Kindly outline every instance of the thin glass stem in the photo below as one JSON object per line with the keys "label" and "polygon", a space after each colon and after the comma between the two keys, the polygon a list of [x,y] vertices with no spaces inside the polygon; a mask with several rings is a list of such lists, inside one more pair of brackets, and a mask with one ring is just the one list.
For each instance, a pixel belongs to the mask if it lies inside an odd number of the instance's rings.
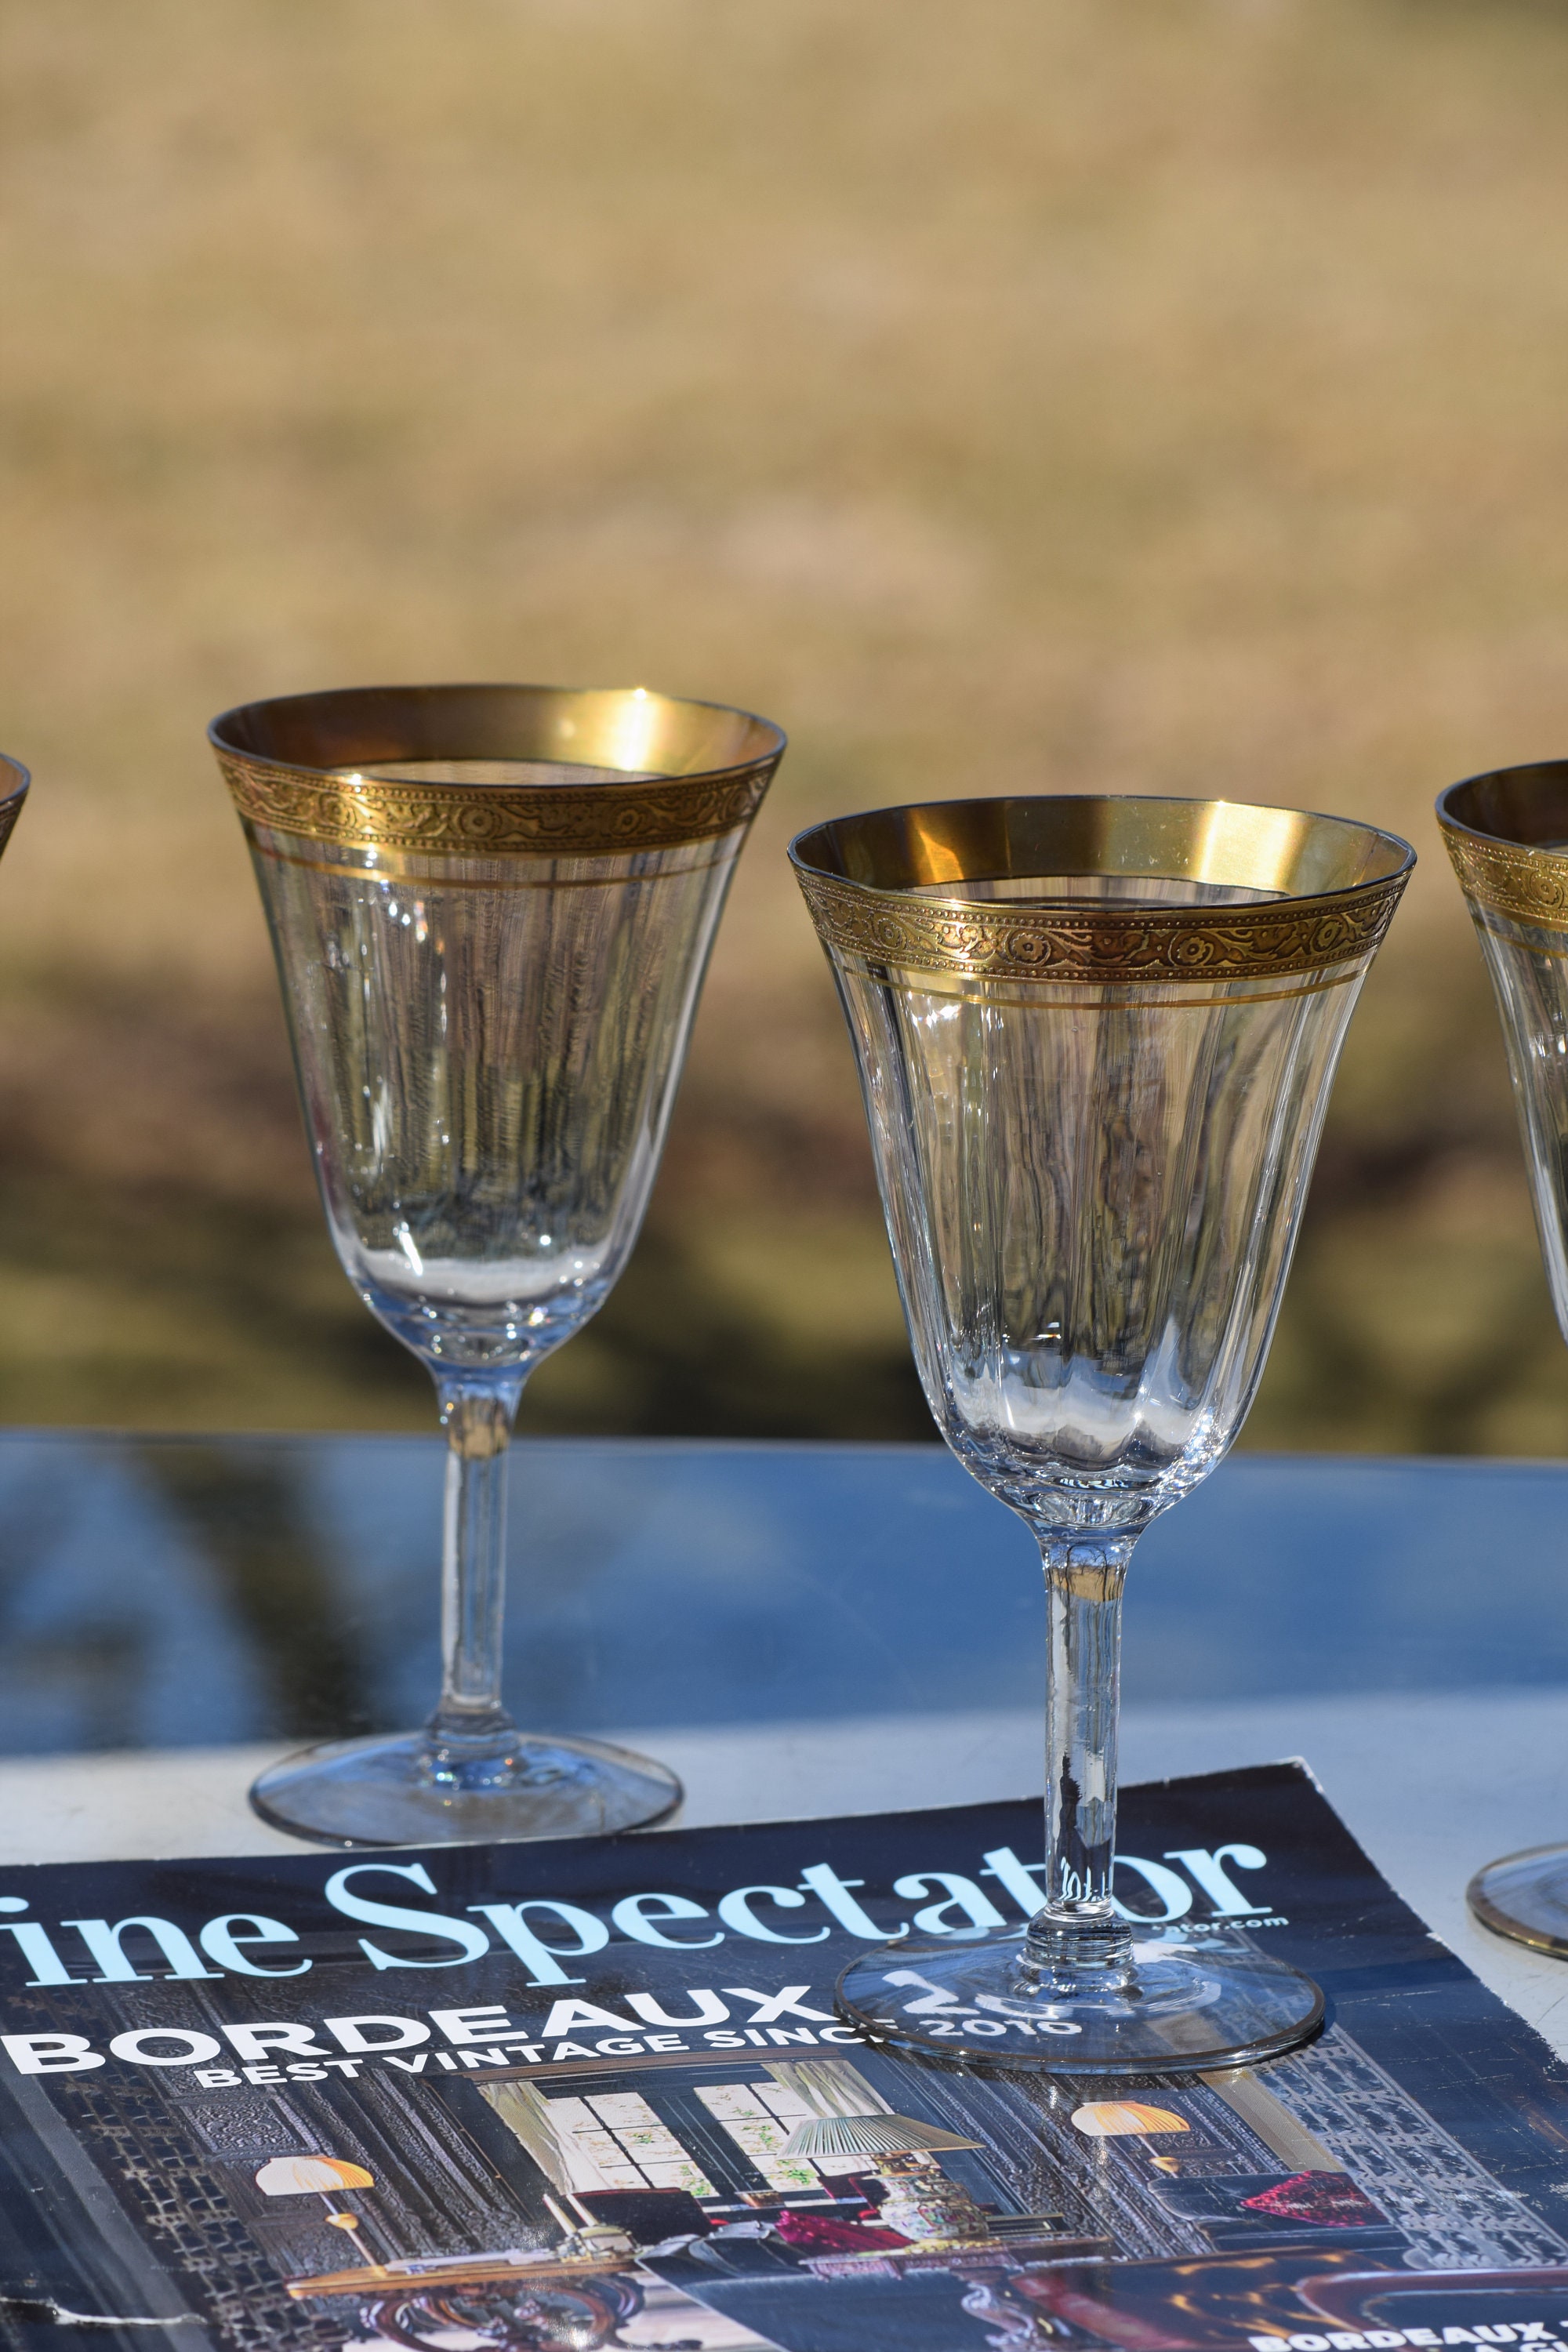
{"label": "thin glass stem", "polygon": [[482,1738],[509,1733],[513,1727],[500,1702],[506,1560],[506,1454],[523,1381],[516,1375],[485,1381],[438,1378],[441,1420],[447,1438],[443,1538],[442,1629],[443,1678],[441,1698],[428,1729],[437,1740]]}
{"label": "thin glass stem", "polygon": [[1131,1933],[1112,1901],[1117,1781],[1117,1744],[1121,1598],[1135,1536],[1050,1531],[1040,1534],[1048,1603],[1049,1643],[1047,1689],[1046,1904],[1031,1923],[1023,1955],[1026,1968],[1066,1987],[1089,1978],[1100,1984],[1123,1979],[1128,1971]]}

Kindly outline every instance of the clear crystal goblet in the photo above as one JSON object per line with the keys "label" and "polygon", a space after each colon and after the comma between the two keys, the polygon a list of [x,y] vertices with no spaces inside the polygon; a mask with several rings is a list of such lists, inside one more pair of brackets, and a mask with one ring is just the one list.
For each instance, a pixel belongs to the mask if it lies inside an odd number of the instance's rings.
{"label": "clear crystal goblet", "polygon": [[4,850],[15,829],[30,786],[29,772],[14,759],[0,753],[0,854]]}
{"label": "clear crystal goblet", "polygon": [[[1471,913],[1501,1020],[1542,1252],[1558,1326],[1568,1338],[1568,761],[1547,761],[1476,775],[1447,789],[1436,804],[1445,843]],[[1541,1951],[1568,1958],[1568,1842],[1505,1856],[1479,1869],[1466,1889],[1469,1907],[1483,1925]]]}
{"label": "clear crystal goblet", "polygon": [[268,1821],[313,1839],[356,1845],[611,1832],[661,1817],[679,1801],[679,1783],[663,1766],[599,1742],[521,1733],[500,1704],[506,1449],[524,1380],[602,1305],[631,1250],[652,1185],[710,944],[739,852],[784,745],[778,729],[746,713],[635,691],[440,686],[332,691],[246,705],[215,720],[210,736],[243,821],[271,932],[320,1191],[339,1259],[365,1305],[433,1373],[447,1442],[442,1595],[443,1685],[435,1712],[421,1730],[316,1746],[263,1772],[251,1801]]}
{"label": "clear crystal goblet", "polygon": [[1120,1613],[1125,1574],[1139,1534],[1205,1477],[1235,1437],[1260,1377],[1339,1052],[1357,992],[1414,861],[1407,845],[1366,825],[1283,809],[1173,799],[1062,797],[959,801],[848,816],[801,835],[791,855],[834,972],[854,1043],[893,1256],[918,1368],[933,1416],[960,1462],[1027,1523],[1041,1546],[1048,1603],[1045,1898],[1026,1927],[875,1951],[847,1969],[837,1992],[843,2013],[894,2048],[1082,2074],[1213,2067],[1286,2049],[1312,2032],[1323,2012],[1317,1987],[1235,1935],[1163,1936],[1121,1906],[1113,1886]]}

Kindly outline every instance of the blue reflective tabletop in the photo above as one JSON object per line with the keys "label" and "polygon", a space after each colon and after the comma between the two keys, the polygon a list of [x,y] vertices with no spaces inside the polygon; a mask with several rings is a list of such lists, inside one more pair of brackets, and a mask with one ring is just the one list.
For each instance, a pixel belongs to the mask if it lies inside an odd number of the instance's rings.
{"label": "blue reflective tabletop", "polygon": [[[1044,1603],[1028,1535],[939,1448],[525,1440],[513,1452],[508,1700],[530,1726],[583,1731],[1033,1708],[1039,1701]],[[216,1745],[405,1725],[426,1712],[437,1684],[437,1572],[444,1449],[437,1438],[181,1438],[14,1433],[0,1436],[0,1753]],[[1568,1465],[1238,1455],[1150,1532],[1136,1559],[1128,1605],[1125,1692],[1132,1706],[1290,1696],[1568,1685]]]}

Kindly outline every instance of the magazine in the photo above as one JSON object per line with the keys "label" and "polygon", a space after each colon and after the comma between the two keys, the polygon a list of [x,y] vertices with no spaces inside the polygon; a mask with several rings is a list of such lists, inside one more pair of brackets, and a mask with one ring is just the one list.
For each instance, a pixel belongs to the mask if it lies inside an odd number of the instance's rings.
{"label": "magazine", "polygon": [[1394,2352],[1394,2347],[1568,2346],[1568,2073],[1392,1894],[1300,1765],[1276,1765],[1125,1790],[1118,1895],[1150,1939],[1239,1937],[1310,1971],[1328,1994],[1327,2025],[1309,2046],[1260,2068],[1118,2080],[901,2058],[837,2018],[832,1988],[847,1958],[889,1938],[889,2001],[933,2012],[918,1968],[921,1944],[1026,1917],[1037,1901],[1041,1809],[1029,1802],[553,1843],[19,1868],[0,1873],[0,2343],[28,2347],[170,2346],[179,2352],[372,2347],[696,2352],[1019,2352],[1043,2345],[1153,2352]]}

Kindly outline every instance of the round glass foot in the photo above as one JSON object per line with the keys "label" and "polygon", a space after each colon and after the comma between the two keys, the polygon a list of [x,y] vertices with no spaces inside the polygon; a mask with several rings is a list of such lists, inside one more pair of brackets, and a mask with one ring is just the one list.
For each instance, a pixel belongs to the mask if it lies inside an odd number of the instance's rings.
{"label": "round glass foot", "polygon": [[916,1947],[893,1942],[852,1962],[839,1978],[836,1999],[840,2013],[889,2049],[972,2063],[1043,2069],[1068,2074],[1141,2074],[1201,2071],[1249,2063],[1278,2054],[1310,2039],[1324,2018],[1323,1995],[1311,1979],[1223,1933],[1200,1940],[1139,1940],[1115,1970],[1085,1969],[1073,1991],[1027,1964],[1026,1929]]}
{"label": "round glass foot", "polygon": [[1568,1845],[1557,1844],[1523,1851],[1494,1861],[1477,1873],[1467,1888],[1467,1900],[1476,1918],[1493,1931],[1554,1956],[1568,1958]]}
{"label": "round glass foot", "polygon": [[527,1736],[514,1730],[479,1739],[441,1739],[426,1730],[315,1746],[286,1758],[259,1775],[249,1793],[253,1809],[273,1826],[317,1842],[344,1845],[428,1844],[605,1834],[657,1822],[672,1812],[683,1798],[680,1781],[662,1764],[613,1746],[589,1740]]}

